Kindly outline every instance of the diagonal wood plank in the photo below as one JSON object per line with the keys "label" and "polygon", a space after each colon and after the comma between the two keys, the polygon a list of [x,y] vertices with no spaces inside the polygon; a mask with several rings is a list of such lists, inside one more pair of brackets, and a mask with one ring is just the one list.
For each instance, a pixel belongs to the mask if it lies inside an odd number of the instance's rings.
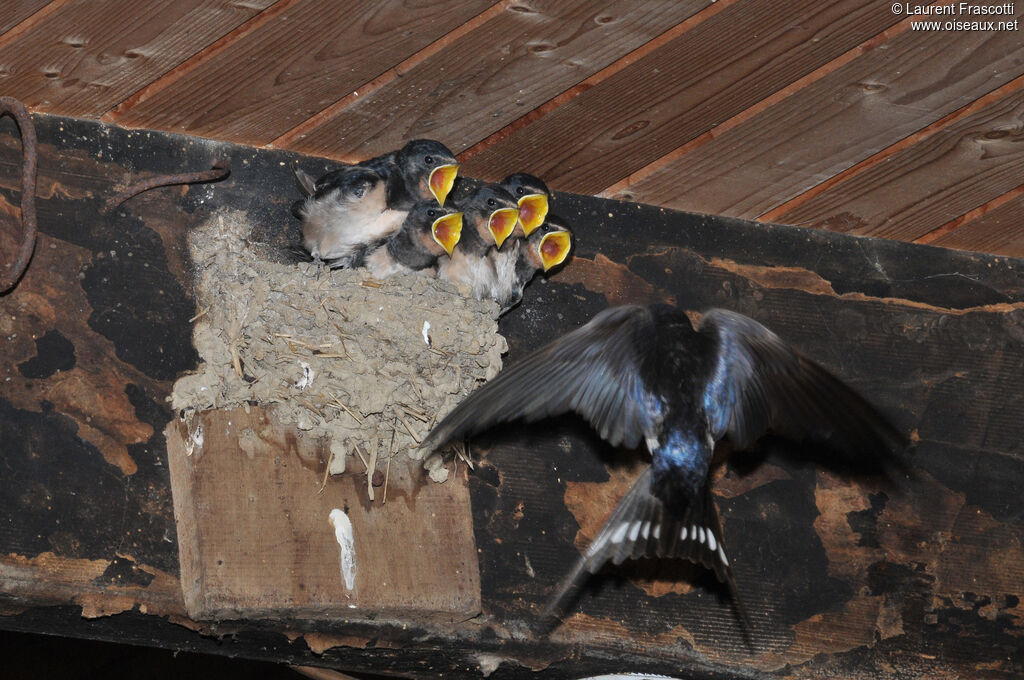
{"label": "diagonal wood plank", "polygon": [[[909,22],[902,23],[900,33],[813,82],[774,105],[724,131],[715,130],[649,174],[614,191],[610,195],[681,209],[750,218],[756,217],[916,131],[932,123],[1024,73],[1024,43],[1013,31],[965,32],[951,43],[948,33],[909,31]],[[1024,5],[1019,5],[1018,15],[1024,14]]]}
{"label": "diagonal wood plank", "polygon": [[978,106],[976,110],[877,163],[867,165],[863,171],[854,172],[805,201],[795,202],[792,208],[771,216],[773,220],[795,225],[820,227],[840,231],[904,240],[913,240],[1019,186],[1024,170],[1024,76],[1004,86],[1001,96]]}
{"label": "diagonal wood plank", "polygon": [[[596,193],[625,177],[683,143],[703,133],[895,23],[898,17],[868,0],[799,1],[782,4],[768,0],[745,0],[732,4],[659,49],[584,92],[570,102],[483,149],[470,149],[465,159],[467,174],[491,178],[524,166],[544,176],[555,188],[582,193]],[[723,35],[744,36],[734,40],[723,40]]]}
{"label": "diagonal wood plank", "polygon": [[5,0],[0,6],[0,34],[4,33],[23,21],[48,4],[49,0]]}
{"label": "diagonal wood plank", "polygon": [[1011,198],[983,212],[973,219],[969,219],[959,226],[930,241],[934,245],[953,248],[979,251],[1015,257],[1024,257],[1024,187],[1020,187],[1013,194]]}
{"label": "diagonal wood plank", "polygon": [[428,137],[444,140],[456,153],[477,142],[603,68],[710,4],[710,0],[661,0],[645,3],[643,11],[638,11],[634,2],[589,0],[571,3],[552,1],[507,5],[500,13],[423,61],[401,71],[376,91],[363,96],[308,130],[302,126],[274,144],[316,154],[361,158],[375,155],[401,145],[407,138]]}
{"label": "diagonal wood plank", "polygon": [[274,0],[251,0],[243,3],[226,0],[168,0],[140,3],[135,0],[111,0],[100,3],[87,0],[74,0],[47,16],[29,31],[0,36],[0,62],[4,67],[0,85],[7,92],[14,92],[28,106],[56,114],[97,118],[132,93],[184,61],[193,54],[249,19],[271,4]]}
{"label": "diagonal wood plank", "polygon": [[193,65],[185,77],[173,77],[150,88],[143,96],[120,107],[105,119],[126,126],[155,128],[262,145],[271,141],[494,4],[494,0],[447,0],[435,3],[411,3],[401,0],[363,0],[351,3],[326,3],[321,0],[298,0],[269,20]]}

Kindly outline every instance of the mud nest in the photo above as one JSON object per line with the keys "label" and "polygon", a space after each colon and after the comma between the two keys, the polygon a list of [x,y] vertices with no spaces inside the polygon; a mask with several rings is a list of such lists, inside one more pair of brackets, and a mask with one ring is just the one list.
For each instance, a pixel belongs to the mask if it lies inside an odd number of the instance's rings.
{"label": "mud nest", "polygon": [[[363,270],[320,270],[314,266],[272,262],[266,246],[249,241],[251,227],[243,213],[223,212],[189,234],[189,245],[194,265],[198,308],[192,339],[202,360],[198,372],[178,379],[172,394],[173,408],[185,412],[250,404],[272,406],[278,418],[330,447],[331,472],[343,472],[348,455],[368,456],[380,448],[420,460],[417,444],[436,420],[442,417],[479,384],[498,373],[507,344],[497,330],[498,306],[492,300],[479,301],[460,293],[453,284],[421,274],[399,275],[376,282]],[[448,473],[434,457],[424,462],[435,481],[442,481]]]}

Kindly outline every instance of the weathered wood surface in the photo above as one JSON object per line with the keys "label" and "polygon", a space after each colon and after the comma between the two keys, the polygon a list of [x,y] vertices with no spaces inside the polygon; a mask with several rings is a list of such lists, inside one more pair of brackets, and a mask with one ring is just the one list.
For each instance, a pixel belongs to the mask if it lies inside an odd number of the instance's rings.
{"label": "weathered wood surface", "polygon": [[[549,638],[533,637],[528,624],[638,469],[634,453],[610,450],[576,419],[497,430],[473,444],[479,463],[469,482],[481,582],[481,616],[450,626],[416,620],[287,624],[273,620],[200,624],[185,617],[163,428],[173,418],[165,401],[174,377],[195,367],[188,320],[194,313],[184,232],[222,205],[249,211],[259,240],[281,240],[296,226],[287,209],[294,197],[293,155],[41,117],[40,242],[26,278],[0,305],[0,626],[404,675],[474,677],[500,663],[490,677],[577,677],[617,669],[715,677],[1015,677],[1024,672],[1020,641],[1024,620],[1024,515],[1018,489],[1023,476],[1024,261],[698,215],[567,194],[557,195],[553,208],[576,226],[576,255],[559,274],[529,286],[523,305],[501,320],[513,363],[529,349],[585,322],[607,304],[668,299],[689,310],[721,305],[755,316],[856,386],[917,441],[910,478],[884,482],[802,458],[803,452],[776,440],[717,469],[715,489],[739,585],[755,624],[749,649],[714,579],[698,570],[640,564],[609,570],[583,593],[571,617]],[[97,215],[102,201],[130,180],[156,172],[202,169],[221,156],[230,158],[235,172],[225,183],[150,191],[107,219]],[[0,209],[16,205],[18,149],[9,120],[0,123]],[[313,172],[326,164],[310,158],[302,165]]]}
{"label": "weathered wood surface", "polygon": [[[366,474],[353,471],[329,479],[326,472],[330,456],[322,442],[303,438],[293,426],[283,427],[271,410],[255,407],[196,413],[191,423],[171,422],[165,431],[173,493],[186,612],[196,620],[250,619],[321,620],[371,619],[377,617],[450,621],[470,619],[480,612],[480,586],[468,488],[464,474],[453,474],[445,484],[432,483],[422,472],[422,465],[402,455],[388,465],[386,450],[375,468],[387,477],[369,500]],[[352,523],[354,584],[350,591],[343,580],[340,547],[329,517],[335,508],[344,512]],[[203,443],[188,450],[185,443],[195,427],[202,427]]]}
{"label": "weathered wood surface", "polygon": [[970,106],[959,119],[942,128],[929,130],[896,152],[862,169],[858,168],[772,214],[775,218],[790,224],[826,226],[833,230],[912,241],[941,225],[1020,186],[1024,170],[1024,151],[1020,147],[1024,122],[1024,80],[1022,76]]}
{"label": "weathered wood surface", "polygon": [[154,127],[249,143],[266,144],[365,84],[493,4],[493,0],[451,0],[429,3],[410,3],[399,0],[325,3],[320,0],[301,0],[282,4],[275,16],[261,15],[259,25],[224,43],[210,58],[195,62],[185,75],[152,84],[144,97],[127,101],[107,119],[123,125]]}
{"label": "weathered wood surface", "polygon": [[23,21],[47,4],[49,0],[10,0],[0,5],[0,33],[6,32],[16,25]]}
{"label": "weathered wood surface", "polygon": [[1007,200],[992,203],[965,215],[966,219],[959,220],[932,242],[933,245],[986,252],[1024,252],[1024,223],[1019,216],[1024,213],[1024,185],[1007,195]]}
{"label": "weathered wood surface", "polygon": [[[464,162],[467,174],[496,180],[519,167],[529,167],[561,189],[582,193],[597,193],[793,82],[895,23],[899,19],[869,0],[841,0],[814,3],[803,0],[782,5],[765,0],[724,1],[714,4],[703,21],[542,117],[530,122],[482,149],[469,149]],[[544,139],[543,148],[528,141]],[[743,39],[723,39],[726,34]]]}
{"label": "weathered wood surface", "polygon": [[88,0],[73,0],[66,3],[52,3],[52,8],[44,8],[22,25],[0,37],[0,55],[4,68],[3,86],[6,92],[13,93],[31,109],[41,107],[50,113],[88,117],[99,117],[152,81],[170,71],[207,46],[272,4],[272,0],[248,0],[242,3],[223,0],[159,0],[147,3],[143,12],[135,0],[111,0],[99,3]]}
{"label": "weathered wood surface", "polygon": [[568,3],[552,0],[495,7],[498,11],[436,49],[414,64],[396,69],[393,77],[376,87],[369,83],[362,94],[336,106],[312,125],[301,125],[274,144],[305,153],[343,157],[353,153],[357,159],[375,154],[371,149],[396,148],[409,139],[423,137],[445,140],[456,153],[492,134],[570,88],[709,5],[708,0],[646,2],[641,12],[633,2],[592,0]]}
{"label": "weathered wood surface", "polygon": [[944,32],[911,30],[909,18],[808,77],[809,83],[791,86],[759,104],[757,113],[747,112],[674,151],[664,159],[606,193],[612,197],[750,219],[756,219],[815,186],[1007,83],[1020,74],[1024,45],[1017,32],[964,32],[953,44]]}

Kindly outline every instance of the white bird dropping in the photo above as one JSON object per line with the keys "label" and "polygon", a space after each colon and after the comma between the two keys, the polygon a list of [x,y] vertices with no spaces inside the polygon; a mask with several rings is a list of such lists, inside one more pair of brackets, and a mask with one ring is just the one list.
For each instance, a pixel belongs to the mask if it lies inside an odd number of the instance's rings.
{"label": "white bird dropping", "polygon": [[307,362],[300,361],[300,365],[302,370],[302,377],[295,382],[295,387],[300,390],[304,390],[311,385],[316,375],[315,371],[311,367]]}
{"label": "white bird dropping", "polygon": [[428,347],[432,344],[429,336],[429,331],[431,326],[429,321],[424,321],[422,329],[422,336],[425,342]]}
{"label": "white bird dropping", "polygon": [[329,515],[329,522],[334,527],[336,539],[340,547],[340,569],[347,590],[353,590],[355,585],[356,567],[353,527],[347,515],[340,509],[334,508]]}

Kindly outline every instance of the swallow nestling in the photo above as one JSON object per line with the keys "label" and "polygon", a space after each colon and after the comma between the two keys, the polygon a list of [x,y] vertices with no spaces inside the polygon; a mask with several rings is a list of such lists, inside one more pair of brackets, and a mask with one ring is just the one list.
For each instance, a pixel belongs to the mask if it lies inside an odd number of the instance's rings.
{"label": "swallow nestling", "polygon": [[566,223],[557,216],[548,215],[544,224],[539,228],[534,228],[525,239],[517,240],[502,250],[491,250],[488,255],[494,266],[496,281],[492,289],[499,304],[504,312],[521,301],[525,287],[540,270],[546,272],[563,262],[567,257],[571,248],[571,233]]}
{"label": "swallow nestling", "polygon": [[408,214],[400,230],[365,257],[363,264],[375,278],[383,278],[399,272],[419,271],[435,267],[439,258],[451,254],[461,236],[463,215],[451,206],[440,207],[433,200],[416,204]]}
{"label": "swallow nestling", "polygon": [[544,223],[549,209],[550,193],[546,185],[539,177],[526,173],[515,173],[506,177],[500,184],[516,199],[519,212],[519,221],[516,226],[516,234],[521,237],[527,236]]}
{"label": "swallow nestling", "polygon": [[459,244],[448,259],[439,262],[438,276],[449,281],[468,284],[476,298],[492,297],[491,288],[496,280],[493,263],[488,257],[489,250],[503,246],[517,224],[518,214],[514,197],[496,184],[482,186],[461,205],[464,215],[464,226]]}
{"label": "swallow nestling", "polygon": [[432,430],[420,446],[430,451],[452,440],[480,432],[495,424],[520,419],[530,422],[572,410],[580,415],[611,445],[635,448],[643,443],[652,456],[652,465],[636,480],[570,574],[557,587],[545,613],[547,622],[553,622],[572,591],[610,560],[617,565],[627,558],[656,557],[684,558],[710,568],[730,589],[739,614],[743,612],[724,545],[721,527],[708,490],[708,474],[716,442],[727,437],[737,449],[747,448],[769,430],[792,439],[807,439],[828,444],[834,451],[860,458],[891,453],[906,445],[906,439],[859,395],[758,322],[734,312],[711,308],[695,327],[683,311],[665,305],[617,307],[603,311],[589,323],[529,355],[466,398]]}
{"label": "swallow nestling", "polygon": [[327,262],[331,267],[350,267],[364,256],[367,245],[386,239],[399,229],[415,203],[433,198],[442,207],[457,175],[458,166],[451,151],[439,142],[431,140],[413,140],[399,150],[327,173],[315,182],[304,172],[296,171],[296,179],[307,198],[293,205],[293,213],[302,220],[303,247],[315,261]]}

